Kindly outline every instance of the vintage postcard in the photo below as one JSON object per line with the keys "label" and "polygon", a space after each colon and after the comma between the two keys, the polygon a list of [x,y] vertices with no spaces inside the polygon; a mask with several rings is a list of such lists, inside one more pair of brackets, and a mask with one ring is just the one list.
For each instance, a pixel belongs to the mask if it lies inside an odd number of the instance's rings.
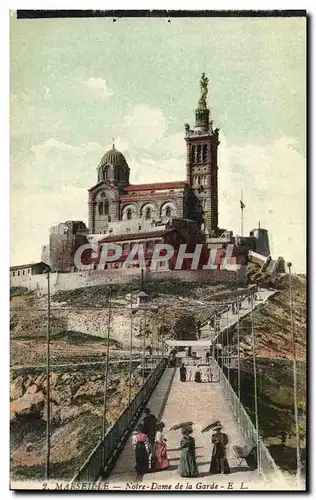
{"label": "vintage postcard", "polygon": [[243,12],[83,11],[25,11],[10,12],[11,130],[10,395],[10,489],[105,491],[273,491],[306,489],[306,184],[306,11]]}

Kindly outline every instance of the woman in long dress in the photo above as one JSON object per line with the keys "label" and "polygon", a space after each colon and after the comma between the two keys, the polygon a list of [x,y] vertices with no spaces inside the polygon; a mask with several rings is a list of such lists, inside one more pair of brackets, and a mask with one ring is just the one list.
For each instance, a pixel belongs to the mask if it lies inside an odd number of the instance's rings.
{"label": "woman in long dress", "polygon": [[195,380],[194,378],[195,382],[201,383],[199,382],[203,381],[201,379],[201,371],[200,366],[197,366],[197,368],[195,374]]}
{"label": "woman in long dress", "polygon": [[185,382],[186,380],[187,371],[185,366],[182,362],[182,364],[180,368],[180,380],[181,382]]}
{"label": "woman in long dress", "polygon": [[137,428],[135,433],[132,438],[133,445],[135,453],[135,459],[136,463],[135,468],[136,472],[140,475],[147,473],[149,469],[150,441],[145,433],[144,435],[142,423]]}
{"label": "woman in long dress", "polygon": [[214,428],[215,432],[212,436],[212,445],[213,443],[212,457],[210,467],[210,474],[218,474],[222,473],[225,474],[229,474],[230,470],[226,455],[226,447],[228,443],[228,438],[227,434],[222,432],[222,426],[218,426]]}
{"label": "woman in long dress", "polygon": [[193,431],[191,427],[187,427],[182,429],[183,436],[180,443],[181,452],[180,457],[180,461],[178,470],[181,477],[198,477],[198,468],[196,463],[195,442],[194,438],[191,435]]}
{"label": "woman in long dress", "polygon": [[170,464],[167,454],[167,449],[166,440],[163,431],[165,425],[163,422],[159,422],[156,427],[157,431],[156,432],[155,443],[153,448],[152,461],[152,465],[154,469],[159,470],[163,470],[168,468]]}

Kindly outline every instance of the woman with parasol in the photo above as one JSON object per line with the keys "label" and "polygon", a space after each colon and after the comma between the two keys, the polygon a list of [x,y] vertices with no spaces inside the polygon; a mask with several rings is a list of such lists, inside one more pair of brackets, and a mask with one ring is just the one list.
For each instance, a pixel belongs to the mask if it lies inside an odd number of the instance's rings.
{"label": "woman with parasol", "polygon": [[157,470],[163,470],[168,468],[170,464],[168,458],[167,453],[167,449],[166,440],[164,436],[163,431],[165,425],[163,422],[159,422],[156,427],[156,434],[152,457],[152,467]]}
{"label": "woman with parasol", "polygon": [[197,477],[199,473],[196,461],[195,444],[195,440],[191,435],[193,431],[192,426],[186,426],[182,428],[182,432],[183,436],[180,443],[181,452],[180,457],[180,461],[178,470],[181,477]]}
{"label": "woman with parasol", "polygon": [[230,470],[228,462],[226,456],[226,447],[228,443],[228,438],[227,434],[222,432],[222,426],[220,423],[214,427],[214,433],[212,436],[212,445],[213,443],[212,457],[210,467],[210,474],[221,474],[219,473],[229,474]]}

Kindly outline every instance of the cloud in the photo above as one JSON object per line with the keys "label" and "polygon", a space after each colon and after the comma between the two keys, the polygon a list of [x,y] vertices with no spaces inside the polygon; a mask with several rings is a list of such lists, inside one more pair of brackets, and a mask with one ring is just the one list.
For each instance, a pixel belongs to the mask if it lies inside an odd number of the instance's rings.
{"label": "cloud", "polygon": [[11,184],[14,189],[24,189],[30,192],[37,192],[40,190],[57,190],[65,186],[88,188],[95,182],[95,176],[96,168],[105,150],[103,146],[95,142],[89,142],[76,146],[59,141],[54,138],[51,138],[41,143],[34,145],[27,151],[14,156],[12,160],[13,164],[11,179]]}
{"label": "cloud", "polygon": [[186,146],[184,138],[184,131],[183,132],[171,134],[163,138],[157,143],[156,148],[158,151],[165,155],[176,157],[185,157],[186,153]]}
{"label": "cloud", "polygon": [[113,92],[109,89],[107,85],[106,80],[99,78],[90,77],[89,79],[83,82],[82,83],[83,86],[88,90],[93,93],[94,96],[103,99],[107,99],[113,95]]}
{"label": "cloud", "polygon": [[165,135],[167,128],[167,124],[162,112],[159,108],[153,108],[146,105],[138,105],[133,108],[131,113],[124,118],[123,133],[129,140],[135,148],[142,148],[147,149],[151,148]]}
{"label": "cloud", "polygon": [[[305,272],[305,263],[303,259],[305,244],[305,159],[299,152],[294,138],[284,136],[268,143],[246,143],[242,145],[230,143],[221,133],[219,152],[219,225],[240,234],[240,216],[239,201],[242,189],[246,207],[244,211],[244,235],[260,223],[262,227],[269,230],[270,243],[273,256],[283,255],[286,260],[291,260],[296,272]],[[87,219],[87,191],[96,181],[96,168],[104,152],[110,148],[96,142],[73,145],[51,138],[34,146],[25,154],[15,157],[12,175],[12,233],[15,243],[12,255],[17,257],[22,254],[26,260],[32,260],[31,253],[48,239],[48,227],[64,220]],[[115,140],[116,148],[125,154],[131,170],[130,183],[162,182],[186,179],[185,157],[185,145],[182,134],[165,135],[166,129],[163,116],[147,108],[147,112],[137,116],[154,116],[159,124],[156,143],[153,131],[147,137],[146,148],[136,148],[126,133]],[[146,135],[146,126],[140,136]],[[45,210],[45,219],[41,216]]]}
{"label": "cloud", "polygon": [[222,134],[219,152],[219,225],[240,234],[241,228],[239,201],[242,191],[246,207],[244,211],[244,235],[248,234],[250,230],[257,226],[260,220],[261,227],[269,230],[270,243],[273,256],[283,255],[285,259],[292,260],[297,272],[305,272],[305,262],[301,260],[305,253],[301,251],[305,246],[305,159],[297,150],[297,143],[296,139],[284,136],[274,141],[264,144],[249,143],[241,146],[228,143]]}
{"label": "cloud", "polygon": [[157,160],[148,155],[149,156],[140,156],[133,158],[133,164],[132,162],[130,182],[134,184],[138,183],[163,182],[181,180],[185,180],[185,162],[180,159],[174,158],[163,160]]}

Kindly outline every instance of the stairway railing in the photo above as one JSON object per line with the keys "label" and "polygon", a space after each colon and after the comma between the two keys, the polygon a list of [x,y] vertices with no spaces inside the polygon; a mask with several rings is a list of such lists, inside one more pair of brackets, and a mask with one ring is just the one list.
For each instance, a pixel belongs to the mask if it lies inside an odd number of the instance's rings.
{"label": "stairway railing", "polygon": [[[223,371],[215,359],[212,360],[219,372],[220,383],[223,387],[224,393],[233,413],[236,418],[245,439],[251,441],[255,444],[257,443],[257,431],[243,406],[239,401],[237,396],[228,380],[227,379]],[[280,469],[276,464],[269,451],[260,438],[259,439],[259,449],[257,450],[258,468],[258,473],[266,477],[272,473],[283,483],[286,481]]]}
{"label": "stairway railing", "polygon": [[88,458],[82,466],[76,473],[71,482],[95,482],[100,476],[105,476],[107,471],[116,459],[140,414],[161,377],[167,364],[167,359],[163,358],[148,377],[145,383],[134,397],[130,404],[123,412],[118,419],[107,431],[104,440],[100,440]]}

